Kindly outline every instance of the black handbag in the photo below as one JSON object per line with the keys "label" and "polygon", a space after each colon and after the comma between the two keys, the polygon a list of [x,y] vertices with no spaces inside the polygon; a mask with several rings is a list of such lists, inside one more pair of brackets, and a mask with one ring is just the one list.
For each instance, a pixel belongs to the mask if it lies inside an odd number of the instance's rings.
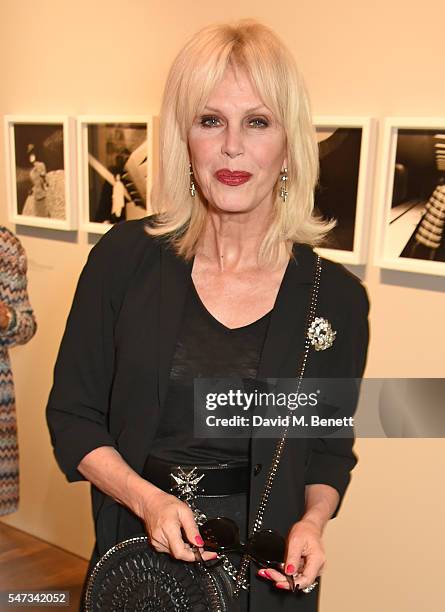
{"label": "black handbag", "polygon": [[[173,558],[170,554],[157,552],[151,545],[147,536],[141,535],[116,544],[101,557],[91,572],[86,587],[84,601],[84,612],[148,612],[152,611],[165,612],[240,612],[238,594],[243,585],[247,585],[246,576],[250,561],[248,555],[243,555],[235,581],[230,578],[224,566],[224,554],[216,562],[197,563],[187,562]],[[287,426],[278,441],[257,512],[252,534],[260,530],[266,506],[285,444],[288,430]],[[299,368],[299,386],[302,380],[310,346],[315,343],[308,331],[314,319],[319,287],[321,268],[320,256],[316,255],[314,283],[306,323],[305,346]]]}
{"label": "black handbag", "polygon": [[119,543],[106,552],[97,563],[90,574],[85,592],[84,607],[85,612],[143,612],[153,611],[172,612],[236,612],[240,610],[237,599],[233,599],[232,583],[219,560],[212,566],[186,562],[175,559],[167,553],[159,553],[150,544],[147,536],[140,535]]}

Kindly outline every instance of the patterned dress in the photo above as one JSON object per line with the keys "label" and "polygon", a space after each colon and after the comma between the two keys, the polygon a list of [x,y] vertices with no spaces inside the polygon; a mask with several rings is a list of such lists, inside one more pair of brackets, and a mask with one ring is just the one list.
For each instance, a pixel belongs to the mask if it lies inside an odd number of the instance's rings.
{"label": "patterned dress", "polygon": [[0,516],[12,513],[18,509],[19,495],[19,462],[15,402],[13,380],[8,351],[13,346],[25,343],[32,338],[36,330],[36,323],[33,312],[28,299],[26,274],[27,264],[25,252],[19,240],[14,234],[4,227],[0,226],[0,300],[13,309],[13,315],[7,329],[0,329]]}

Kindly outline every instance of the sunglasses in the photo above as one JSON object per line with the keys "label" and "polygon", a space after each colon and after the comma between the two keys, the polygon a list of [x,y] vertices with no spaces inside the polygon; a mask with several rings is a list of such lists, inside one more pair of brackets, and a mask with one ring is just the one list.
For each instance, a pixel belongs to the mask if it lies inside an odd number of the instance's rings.
{"label": "sunglasses", "polygon": [[[220,553],[237,552],[248,555],[251,560],[261,567],[271,567],[281,572],[285,557],[286,543],[284,538],[278,533],[272,530],[260,530],[255,533],[243,544],[240,539],[239,527],[232,519],[224,517],[217,517],[208,520],[199,527],[201,535],[204,541],[204,550]],[[294,577],[290,575],[285,575],[293,593],[296,588]],[[197,547],[193,547],[196,559],[206,565]]]}

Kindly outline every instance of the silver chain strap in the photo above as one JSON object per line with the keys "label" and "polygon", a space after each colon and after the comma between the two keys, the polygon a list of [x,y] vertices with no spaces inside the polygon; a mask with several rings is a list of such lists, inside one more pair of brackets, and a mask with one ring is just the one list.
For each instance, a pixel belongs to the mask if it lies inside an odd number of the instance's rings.
{"label": "silver chain strap", "polygon": [[[279,465],[284,448],[289,426],[285,426],[281,439],[277,442],[273,459],[267,476],[266,481],[250,537],[260,530],[262,525],[265,510]],[[314,281],[308,313],[306,325],[305,342],[305,347],[298,380],[297,393],[299,392],[307,361],[311,343],[307,332],[314,318],[317,304],[320,281],[321,269],[321,260],[319,255],[316,255],[316,265]],[[250,557],[245,553],[242,558],[236,579],[233,595],[237,597],[241,588],[246,588],[247,580],[246,576],[250,562]]]}

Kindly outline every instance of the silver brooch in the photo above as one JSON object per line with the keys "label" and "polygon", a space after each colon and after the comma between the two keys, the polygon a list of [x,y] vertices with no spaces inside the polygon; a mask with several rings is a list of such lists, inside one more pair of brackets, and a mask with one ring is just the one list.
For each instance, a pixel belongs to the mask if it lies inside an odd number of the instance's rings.
{"label": "silver brooch", "polygon": [[308,333],[308,337],[315,349],[318,351],[324,350],[332,346],[337,332],[333,330],[328,320],[322,317],[316,317],[309,327]]}

